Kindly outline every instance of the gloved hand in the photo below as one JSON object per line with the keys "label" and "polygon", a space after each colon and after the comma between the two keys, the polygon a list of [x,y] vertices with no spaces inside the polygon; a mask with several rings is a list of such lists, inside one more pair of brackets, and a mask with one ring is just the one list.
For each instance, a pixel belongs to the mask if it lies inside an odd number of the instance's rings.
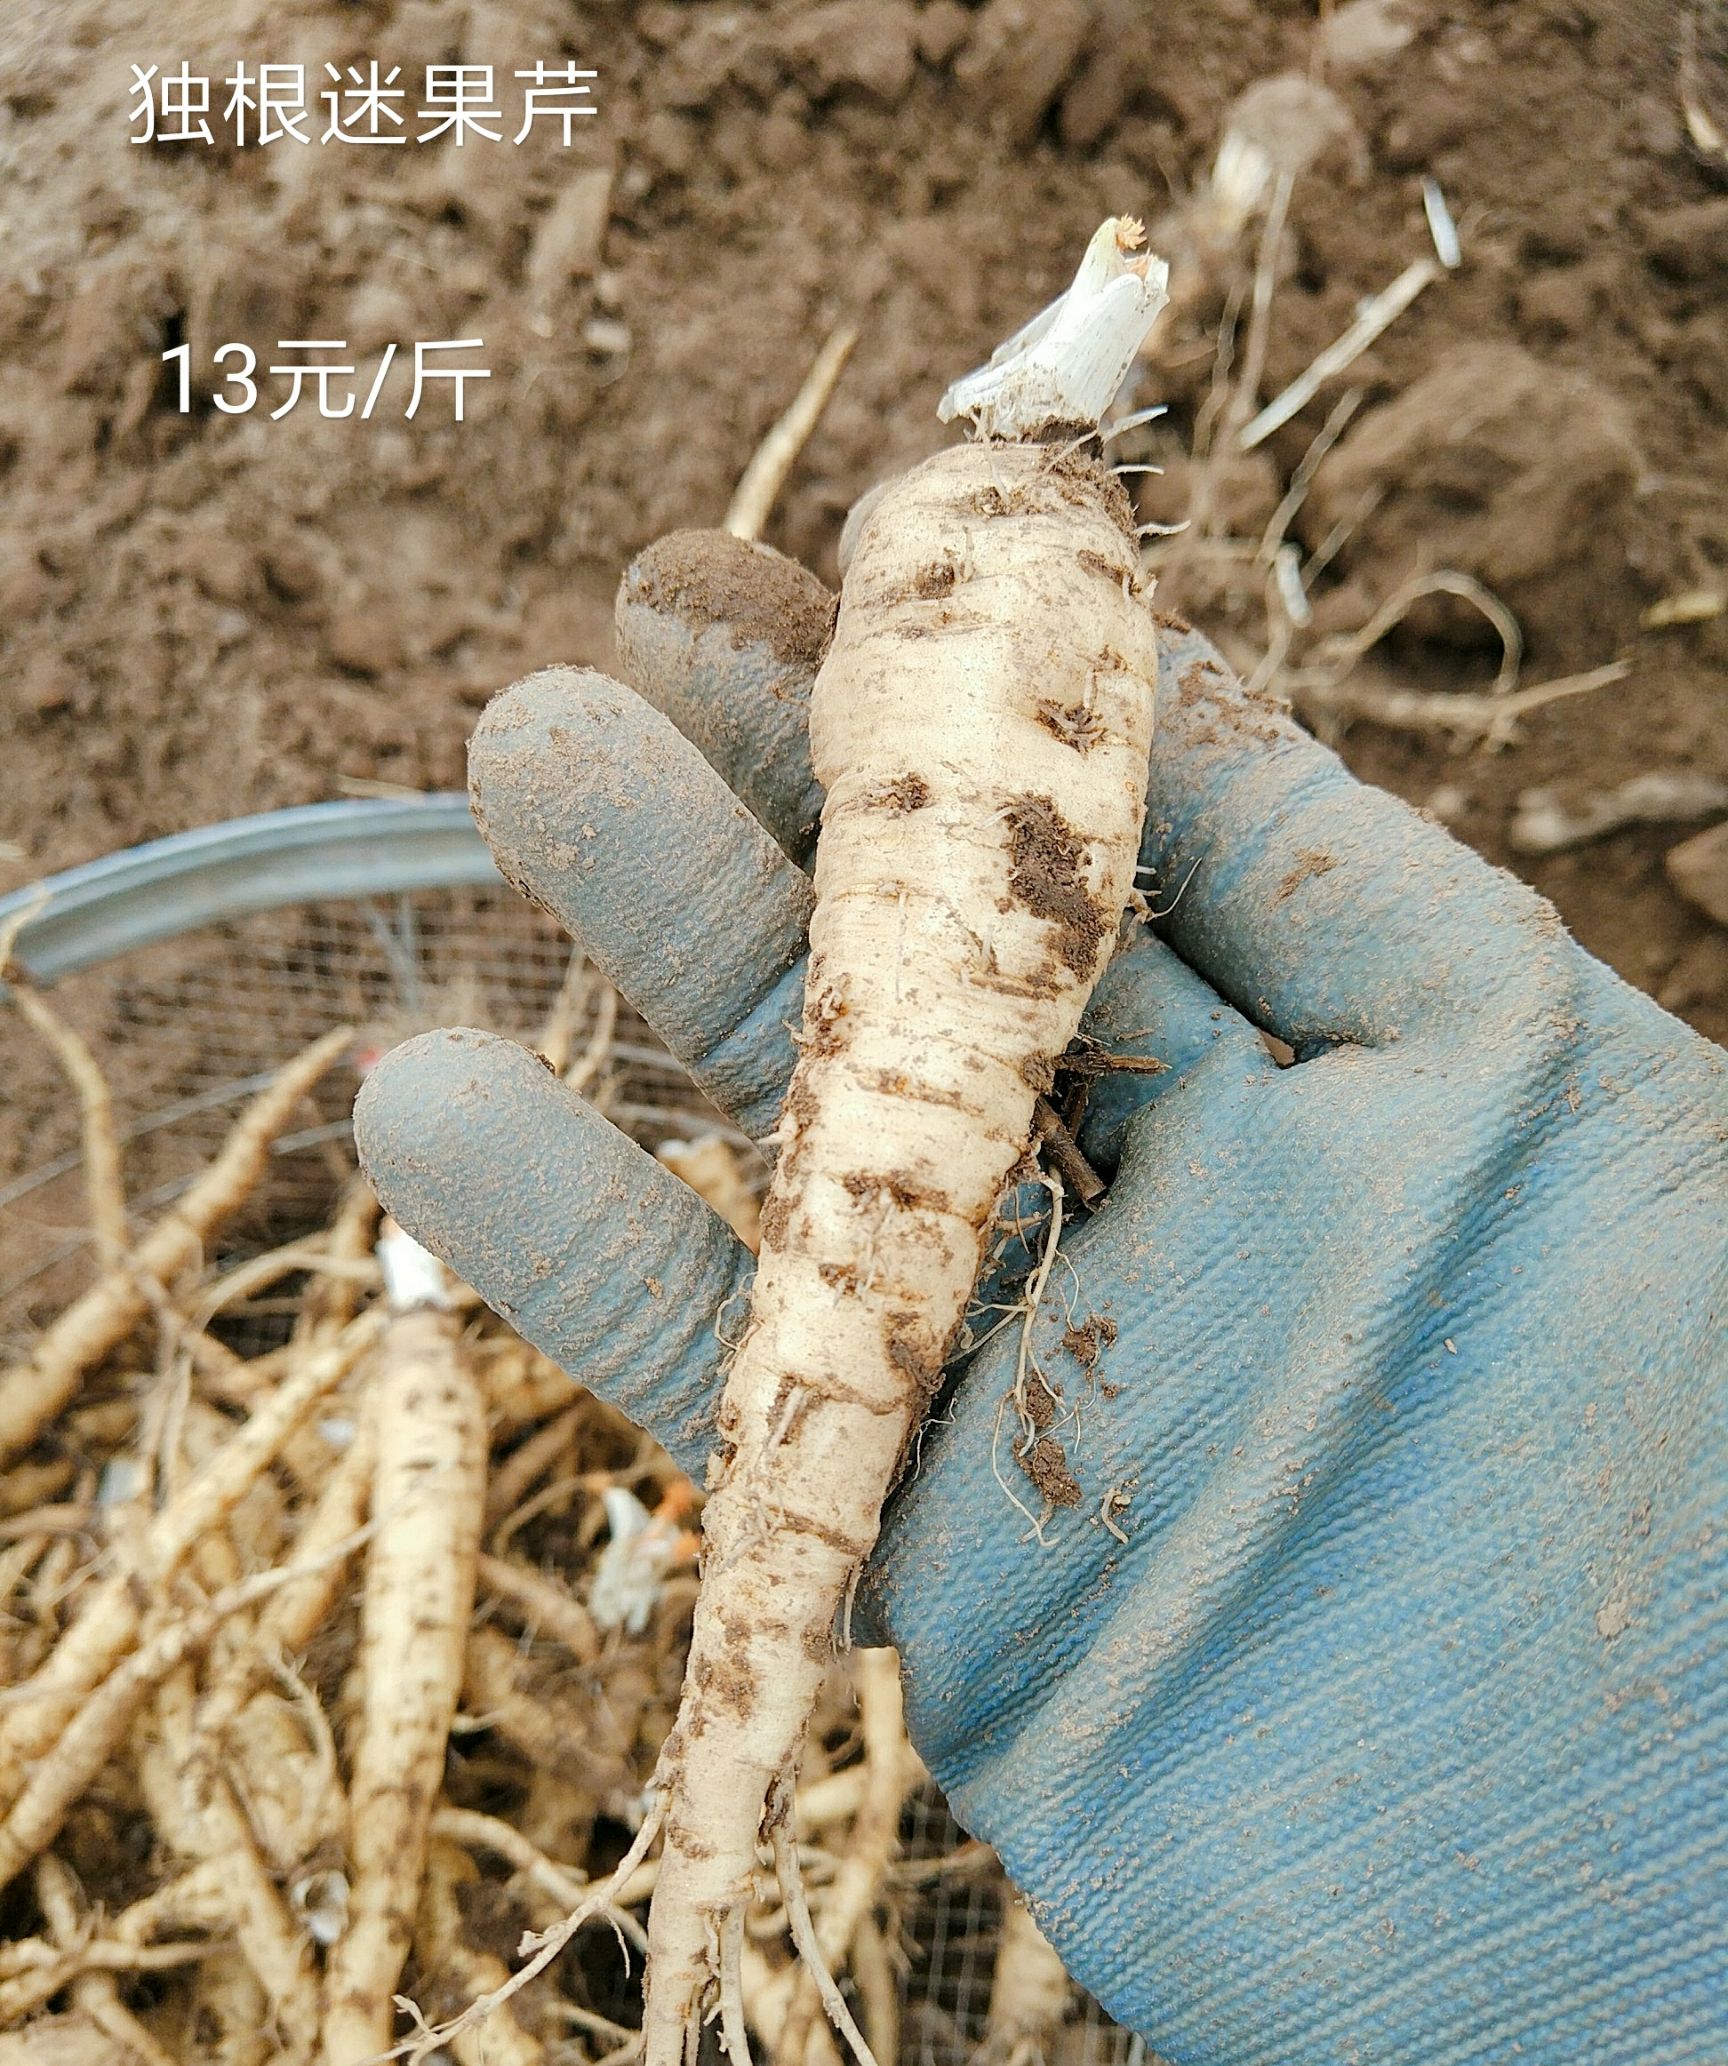
{"label": "gloved hand", "polygon": [[[1181,2066],[1289,2062],[1718,2062],[1728,2058],[1728,1694],[1722,1649],[1727,1480],[1728,1060],[1581,952],[1543,901],[1347,771],[1276,708],[1248,697],[1198,635],[1167,630],[1145,852],[1168,914],[1107,972],[1087,1027],[1108,1051],[1161,1058],[1165,1072],[1102,1078],[1081,1141],[1113,1183],[1101,1211],[1069,1218],[1032,1343],[1065,1402],[1055,1436],[1082,1497],[1029,1530],[1007,1419],[1020,1327],[1001,1330],[962,1369],[889,1513],[854,1623],[902,1650],[913,1738],[965,1825],[994,1844],[1076,1978]],[[489,707],[471,752],[475,803],[507,875],[564,921],[739,1124],[766,1132],[791,1068],[815,811],[802,708],[832,609],[812,577],[759,547],[685,533],[644,554],[620,594],[620,651],[645,698],[586,671],[536,674]],[[749,1280],[750,1258],[692,1195],[512,1044],[461,1030],[411,1041],[375,1072],[357,1108],[361,1152],[388,1207],[542,1348],[653,1431],[699,1476],[718,1382],[715,1314]],[[1280,1069],[1256,1027],[1296,1050]]]}

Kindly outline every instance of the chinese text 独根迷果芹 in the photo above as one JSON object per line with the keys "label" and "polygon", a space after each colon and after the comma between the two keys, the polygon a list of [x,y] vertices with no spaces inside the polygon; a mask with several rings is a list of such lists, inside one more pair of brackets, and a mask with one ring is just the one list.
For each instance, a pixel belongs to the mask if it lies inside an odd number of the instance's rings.
{"label": "chinese text \u72ec\u6839\u8ff7\u679c\u82b9", "polygon": [[573,146],[576,122],[597,113],[593,95],[597,71],[567,61],[514,70],[505,75],[512,84],[501,88],[494,66],[459,63],[426,64],[414,91],[404,82],[400,65],[324,63],[321,78],[302,64],[236,62],[224,73],[195,72],[184,60],[178,67],[131,65],[133,144],[230,144],[242,150],[288,143],[387,147],[448,141],[526,144],[532,135],[553,134],[564,149]]}

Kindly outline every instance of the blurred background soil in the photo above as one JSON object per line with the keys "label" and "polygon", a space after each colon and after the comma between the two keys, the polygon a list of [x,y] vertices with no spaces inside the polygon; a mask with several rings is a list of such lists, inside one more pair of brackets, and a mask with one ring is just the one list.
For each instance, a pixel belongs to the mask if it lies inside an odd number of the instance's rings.
{"label": "blurred background soil", "polygon": [[[1362,0],[1332,9],[1309,0],[820,0],[820,4],[569,5],[567,0],[419,0],[214,6],[187,0],[11,0],[0,33],[0,764],[5,768],[0,888],[195,822],[382,785],[457,786],[474,712],[512,676],[555,660],[609,664],[611,595],[627,557],[667,528],[719,522],[740,471],[836,321],[856,319],[861,338],[767,533],[832,579],[840,520],[864,487],[939,444],[938,393],[1062,285],[1090,228],[1109,210],[1163,220],[1205,181],[1231,104],[1258,79],[1292,70],[1325,82],[1343,106],[1339,137],[1294,186],[1258,394],[1272,397],[1428,244],[1421,183],[1437,180],[1462,233],[1463,266],[1428,289],[1346,376],[1364,395],[1293,531],[1311,551],[1350,496],[1372,505],[1312,584],[1317,632],[1359,626],[1414,567],[1442,561],[1490,584],[1522,621],[1528,682],[1628,658],[1624,682],[1535,712],[1505,751],[1358,720],[1340,738],[1355,769],[1442,814],[1469,842],[1535,880],[1593,951],[1712,1035],[1728,1035],[1728,935],[1675,892],[1662,857],[1707,819],[1630,828],[1540,859],[1507,843],[1518,796],[1557,783],[1575,798],[1658,768],[1728,779],[1728,618],[1709,609],[1728,578],[1728,169],[1707,136],[1728,126],[1717,0]],[[130,63],[225,73],[237,58],[344,64],[377,58],[415,81],[426,62],[594,65],[599,113],[564,151],[549,128],[524,145],[136,149],[129,141]],[[207,401],[210,351],[237,338],[271,361],[279,338],[346,338],[366,377],[389,341],[483,336],[465,424],[436,399],[406,424],[400,382],[374,422],[216,414]],[[1139,397],[1173,403],[1146,450],[1176,463],[1142,495],[1147,515],[1183,516],[1185,450],[1215,375],[1217,321],[1252,269],[1252,230],[1239,264],[1194,282]],[[1415,688],[1482,690],[1494,675],[1492,632],[1466,608],[1412,614],[1371,662]],[[1231,530],[1257,535],[1345,382],[1334,382],[1291,425],[1209,483]],[[1181,556],[1163,591],[1251,667],[1266,627],[1261,601]],[[189,341],[199,400],[183,417],[158,354]],[[1646,612],[1678,594],[1702,620],[1645,629]]]}

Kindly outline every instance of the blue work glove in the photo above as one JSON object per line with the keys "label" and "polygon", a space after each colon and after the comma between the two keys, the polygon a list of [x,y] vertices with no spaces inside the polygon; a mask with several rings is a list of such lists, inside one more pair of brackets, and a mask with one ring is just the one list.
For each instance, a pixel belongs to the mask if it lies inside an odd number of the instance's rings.
{"label": "blue work glove", "polygon": [[[1722,2062],[1728,2059],[1728,1685],[1721,1646],[1728,1545],[1728,1060],[1578,949],[1545,903],[1395,800],[1360,784],[1273,705],[1248,697],[1200,636],[1166,632],[1145,856],[1169,912],[1109,969],[1086,1029],[1109,1053],[1159,1057],[1164,1072],[1100,1077],[1080,1141],[1112,1186],[1099,1212],[1069,1215],[1032,1344],[1064,1401],[1052,1435],[1081,1502],[1048,1514],[1012,1459],[1016,1324],[964,1365],[891,1509],[858,1605],[864,1630],[902,1650],[912,1737],[965,1825],[994,1844],[1075,1977],[1179,2066],[1291,2062]],[[471,750],[475,803],[507,875],[569,926],[725,1110],[758,1135],[771,1127],[791,1066],[816,807],[802,716],[833,603],[811,576],[758,547],[686,533],[644,554],[620,595],[621,655],[641,695],[585,671],[534,675],[489,707]],[[750,1281],[750,1258],[700,1202],[516,1046],[455,1030],[411,1041],[376,1071],[357,1108],[362,1155],[388,1207],[534,1341],[702,1471],[718,1380],[715,1314]],[[1257,1027],[1296,1052],[1279,1068]]]}

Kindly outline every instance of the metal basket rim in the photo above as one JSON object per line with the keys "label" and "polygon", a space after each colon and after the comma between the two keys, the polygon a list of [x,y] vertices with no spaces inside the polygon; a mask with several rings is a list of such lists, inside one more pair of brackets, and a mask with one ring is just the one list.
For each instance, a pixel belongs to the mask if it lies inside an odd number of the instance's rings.
{"label": "metal basket rim", "polygon": [[0,930],[22,910],[29,913],[14,945],[14,959],[31,980],[43,986],[149,945],[243,915],[321,900],[347,900],[459,887],[498,886],[502,881],[461,792],[428,792],[402,797],[335,800],[251,815],[195,828],[114,852],[0,897]]}

